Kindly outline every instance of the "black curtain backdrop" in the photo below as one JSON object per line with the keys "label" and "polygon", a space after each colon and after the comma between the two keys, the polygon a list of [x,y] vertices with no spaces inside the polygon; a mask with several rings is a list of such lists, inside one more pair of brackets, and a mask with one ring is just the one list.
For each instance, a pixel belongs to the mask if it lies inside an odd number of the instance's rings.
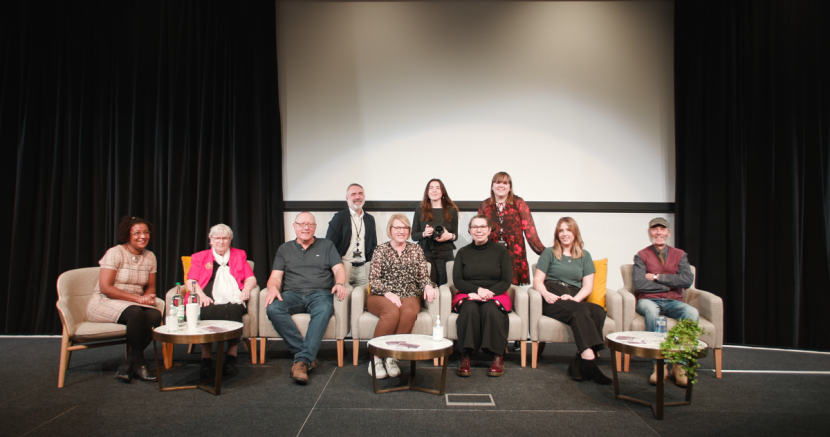
{"label": "black curtain backdrop", "polygon": [[95,266],[108,248],[116,244],[116,225],[122,215],[139,215],[153,222],[157,229],[149,248],[158,256],[157,293],[160,297],[183,276],[180,257],[208,247],[208,227],[221,222],[234,228],[233,246],[244,249],[255,263],[258,283],[265,284],[272,255],[283,241],[281,154],[278,105],[274,2],[173,1],[52,1],[2,2],[0,13],[0,141],[3,147],[2,173],[8,217],[0,276],[8,283],[0,289],[0,334],[61,333],[56,307],[56,278],[66,270]]}
{"label": "black curtain backdrop", "polygon": [[810,0],[695,1],[676,1],[675,43],[677,178],[677,244],[688,251],[692,264],[698,266],[698,286],[724,297],[726,341],[732,343],[830,350],[825,320],[830,301],[830,143],[830,94],[828,78],[830,44],[830,2]]}

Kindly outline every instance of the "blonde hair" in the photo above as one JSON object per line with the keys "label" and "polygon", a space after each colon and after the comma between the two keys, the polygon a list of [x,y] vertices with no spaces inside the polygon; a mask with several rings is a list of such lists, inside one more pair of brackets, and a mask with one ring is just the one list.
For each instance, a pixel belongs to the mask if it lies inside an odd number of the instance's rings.
{"label": "blonde hair", "polygon": [[555,229],[555,234],[553,252],[557,260],[561,260],[563,252],[563,246],[559,239],[559,231],[562,223],[566,223],[569,229],[574,236],[574,243],[571,250],[571,257],[574,259],[580,259],[583,255],[583,247],[584,245],[579,228],[575,220],[570,217],[563,217],[558,220]]}
{"label": "blonde hair", "polygon": [[410,227],[410,235],[411,233],[411,223],[404,213],[397,213],[392,215],[388,221],[386,229],[387,235],[391,240],[392,238],[391,229],[395,220],[398,220],[405,224],[408,227]]}

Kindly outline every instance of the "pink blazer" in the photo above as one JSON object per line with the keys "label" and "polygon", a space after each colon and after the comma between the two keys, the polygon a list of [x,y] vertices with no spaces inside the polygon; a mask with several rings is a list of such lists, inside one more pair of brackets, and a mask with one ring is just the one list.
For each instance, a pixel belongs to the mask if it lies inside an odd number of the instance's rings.
{"label": "pink blazer", "polygon": [[[188,273],[188,281],[192,280],[196,280],[201,288],[205,287],[209,281],[212,275],[215,263],[212,248],[204,251],[198,252],[191,256],[191,267]],[[244,280],[254,275],[247,261],[245,250],[230,248],[229,266],[230,273],[238,283],[240,291],[243,287]]]}

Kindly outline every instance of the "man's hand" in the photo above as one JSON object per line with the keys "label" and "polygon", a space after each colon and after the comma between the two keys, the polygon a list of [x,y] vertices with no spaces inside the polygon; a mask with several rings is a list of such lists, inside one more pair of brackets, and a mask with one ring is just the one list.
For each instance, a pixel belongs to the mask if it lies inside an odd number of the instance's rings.
{"label": "man's hand", "polygon": [[344,285],[339,284],[335,284],[335,285],[332,289],[332,294],[336,294],[338,298],[338,299],[342,301],[346,296],[346,289]]}
{"label": "man's hand", "polygon": [[278,288],[276,287],[268,287],[269,291],[266,297],[266,305],[269,305],[276,299],[280,301],[283,301],[281,294]]}

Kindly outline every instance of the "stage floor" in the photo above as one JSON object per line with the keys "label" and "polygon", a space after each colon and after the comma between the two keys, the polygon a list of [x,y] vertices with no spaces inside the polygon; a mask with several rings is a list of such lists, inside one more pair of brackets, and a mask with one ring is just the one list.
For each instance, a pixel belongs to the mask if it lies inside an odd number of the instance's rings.
{"label": "stage floor", "polygon": [[[494,436],[543,434],[557,436],[588,435],[673,436],[730,435],[761,436],[771,435],[802,436],[826,435],[830,420],[830,354],[727,346],[723,352],[724,372],[722,380],[714,377],[712,356],[703,359],[699,383],[695,386],[692,405],[666,408],[663,421],[655,420],[649,407],[615,399],[612,387],[570,380],[565,372],[576,347],[572,345],[548,345],[536,369],[520,367],[518,352],[507,355],[504,376],[495,379],[486,375],[490,357],[481,353],[474,360],[473,376],[466,378],[456,377],[457,354],[452,356],[445,389],[449,397],[409,391],[373,394],[364,341],[359,366],[352,366],[351,340],[347,340],[345,367],[337,368],[335,342],[325,341],[319,354],[323,365],[309,373],[309,385],[297,386],[290,378],[291,359],[282,341],[269,341],[266,365],[251,365],[250,354],[241,349],[238,375],[223,379],[222,395],[216,397],[198,389],[160,393],[157,384],[135,381],[130,386],[113,379],[125,348],[114,346],[73,353],[64,388],[57,389],[60,337],[0,337],[0,436],[111,435],[138,436],[207,434],[211,435],[360,436],[370,435],[421,436]],[[653,400],[655,389],[646,382],[652,368],[650,360],[632,359],[630,373],[621,373],[620,388],[625,395]],[[165,385],[188,383],[197,380],[200,355],[186,353],[186,346],[176,346],[174,358],[182,366],[165,375]],[[419,386],[438,385],[441,369],[419,362],[416,380]],[[673,385],[666,386],[666,402],[682,401],[684,390]],[[379,381],[380,389],[406,381],[409,364],[403,361],[404,377]],[[599,367],[608,377],[612,376],[607,350]],[[152,360],[152,344],[144,353]]]}

